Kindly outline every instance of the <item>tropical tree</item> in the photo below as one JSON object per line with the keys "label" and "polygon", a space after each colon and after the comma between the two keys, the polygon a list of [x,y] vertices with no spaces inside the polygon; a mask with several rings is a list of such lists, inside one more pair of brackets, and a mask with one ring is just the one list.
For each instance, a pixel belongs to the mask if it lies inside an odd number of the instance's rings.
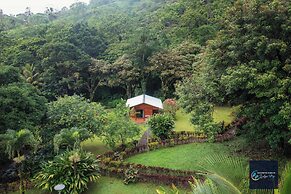
{"label": "tropical tree", "polygon": [[171,115],[167,114],[155,114],[149,118],[148,122],[147,122],[150,127],[151,130],[155,136],[160,138],[163,140],[169,138],[172,131],[173,131],[174,127],[174,119]]}
{"label": "tropical tree", "polygon": [[169,97],[171,92],[175,89],[173,87],[176,82],[183,79],[183,78],[191,76],[192,70],[192,66],[197,57],[196,56],[201,50],[201,46],[189,42],[185,42],[180,45],[177,48],[160,52],[153,55],[149,60],[149,64],[146,70],[150,72],[155,75],[156,75],[160,78],[161,82],[161,88],[164,98]]}
{"label": "tropical tree", "polygon": [[134,60],[134,61],[138,68],[140,73],[140,85],[144,94],[146,91],[146,87],[148,76],[147,71],[146,73],[146,68],[148,65],[150,56],[154,53],[153,52],[157,50],[159,46],[159,43],[152,32],[142,29],[139,35],[137,35],[132,43],[132,56]]}
{"label": "tropical tree", "polygon": [[21,77],[20,74],[19,69],[16,68],[16,67],[5,65],[0,65],[0,86],[5,85],[10,83],[19,82],[21,81]]}
{"label": "tropical tree", "polygon": [[84,84],[86,89],[89,93],[89,97],[90,101],[93,101],[97,90],[98,88],[99,87],[103,85],[107,85],[108,79],[109,79],[108,76],[112,74],[110,74],[110,70],[109,68],[110,64],[103,60],[91,59],[91,62],[89,66],[88,67],[87,71],[84,71],[82,76],[85,83]]}
{"label": "tropical tree", "polygon": [[99,104],[94,102],[90,102],[86,99],[79,96],[75,95],[73,96],[68,96],[60,97],[55,101],[49,103],[48,106],[47,117],[48,115],[48,122],[47,129],[42,131],[47,138],[48,139],[53,139],[53,136],[58,133],[64,128],[69,129],[75,127],[81,129],[86,129],[89,133],[94,134],[101,134],[103,127],[103,117],[105,113],[104,108]]}
{"label": "tropical tree", "polygon": [[197,130],[199,130],[204,133],[208,136],[210,140],[213,140],[215,136],[220,130],[219,123],[214,122],[213,118],[214,104],[217,99],[217,92],[215,89],[215,83],[210,79],[212,75],[208,69],[204,67],[200,67],[201,65],[199,64],[191,77],[185,78],[183,82],[178,83],[176,86],[176,93],[179,97],[178,102],[181,107],[188,113],[191,113],[191,123],[195,126]]}
{"label": "tropical tree", "polygon": [[67,151],[62,154],[55,157],[54,160],[46,162],[41,166],[41,170],[35,175],[34,180],[36,187],[52,192],[55,185],[62,183],[65,187],[62,193],[71,194],[79,194],[85,191],[88,187],[88,183],[92,182],[96,182],[100,176],[99,171],[98,162],[91,153],[87,153],[84,151],[76,149],[78,150]]}
{"label": "tropical tree", "polygon": [[243,133],[247,134],[249,140],[262,139],[266,139],[272,148],[283,147],[285,142],[290,139],[291,106],[290,101],[290,63],[291,59],[290,38],[290,31],[288,27],[291,21],[290,9],[291,3],[285,0],[281,1],[274,0],[270,1],[237,1],[231,9],[227,13],[223,22],[223,26],[217,37],[208,45],[206,57],[210,66],[210,71],[214,72],[213,81],[217,83],[217,90],[225,90],[222,94],[226,100],[241,107],[239,115],[246,117],[248,121],[244,127]]}
{"label": "tropical tree", "polygon": [[101,135],[102,135],[102,140],[104,143],[112,148],[114,148],[119,144],[123,144],[123,145],[129,142],[138,137],[139,133],[140,135],[141,128],[131,120],[129,116],[130,112],[129,108],[126,107],[124,103],[119,103],[116,108],[106,114],[105,122],[104,124],[104,128]]}
{"label": "tropical tree", "polygon": [[31,129],[35,128],[35,126],[42,124],[46,111],[46,102],[47,102],[46,98],[41,95],[40,91],[39,91],[31,85],[26,83],[11,83],[11,84],[0,86],[0,131],[4,132],[7,129],[12,129],[16,130],[20,128],[24,128]]}
{"label": "tropical tree", "polygon": [[207,157],[203,162],[202,169],[202,173],[198,173],[206,178],[204,182],[194,179],[194,184],[191,184],[193,193],[202,194],[235,194],[250,193],[247,182],[248,172],[245,161],[241,159],[232,157],[227,157],[223,155],[216,155]]}
{"label": "tropical tree", "polygon": [[90,64],[90,57],[74,45],[67,42],[61,42],[57,41],[55,42],[51,42],[46,44],[39,50],[38,55],[42,59],[41,63],[42,73],[42,79],[44,83],[42,89],[50,98],[60,95],[71,95],[75,93],[78,93],[83,86],[83,80],[81,76],[83,72],[86,72],[88,64]]}
{"label": "tropical tree", "polygon": [[110,66],[110,77],[107,83],[111,86],[115,86],[122,87],[126,92],[126,94],[127,98],[131,98],[134,87],[137,85],[138,78],[140,75],[140,73],[138,69],[133,63],[133,62],[128,55],[124,55],[120,57],[111,65]]}
{"label": "tropical tree", "polygon": [[38,78],[39,74],[40,73],[36,72],[36,67],[35,69],[34,65],[30,64],[26,64],[22,69],[22,74],[24,78],[26,81],[27,82],[35,86],[38,86],[40,84]]}
{"label": "tropical tree", "polygon": [[23,173],[24,167],[23,162],[25,159],[25,155],[29,153],[29,151],[31,151],[36,150],[38,143],[36,138],[31,131],[30,131],[26,129],[22,129],[18,131],[12,130],[7,130],[5,134],[0,134],[0,142],[1,146],[5,146],[5,152],[8,154],[9,158],[14,160],[18,167],[18,174],[20,181],[19,188],[20,192],[24,194],[25,193],[24,178],[24,171]]}
{"label": "tropical tree", "polygon": [[54,136],[54,151],[58,153],[60,149],[68,149],[66,150],[79,149],[80,147],[80,143],[85,140],[93,136],[92,132],[91,134],[87,129],[81,129],[74,127],[73,128],[67,129],[62,129],[59,133]]}

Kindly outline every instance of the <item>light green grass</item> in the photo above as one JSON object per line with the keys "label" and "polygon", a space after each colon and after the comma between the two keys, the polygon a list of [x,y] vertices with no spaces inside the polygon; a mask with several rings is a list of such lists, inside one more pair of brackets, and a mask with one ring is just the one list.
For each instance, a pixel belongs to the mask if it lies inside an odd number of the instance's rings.
{"label": "light green grass", "polygon": [[288,161],[286,165],[286,169],[284,169],[283,175],[282,177],[283,181],[283,185],[281,185],[282,189],[281,190],[282,194],[290,194],[291,192],[291,161]]}
{"label": "light green grass", "polygon": [[220,122],[224,121],[226,125],[230,123],[231,123],[234,118],[234,113],[236,109],[237,108],[227,107],[220,107],[216,106],[214,109],[214,111],[213,115],[214,121],[219,122]]}
{"label": "light green grass", "polygon": [[222,155],[226,157],[238,157],[246,161],[246,158],[232,154],[236,148],[236,144],[240,144],[241,139],[238,139],[228,143],[194,143],[185,145],[181,145],[170,148],[166,148],[153,151],[137,155],[127,159],[128,162],[132,162],[152,166],[157,166],[169,168],[173,169],[188,170],[201,170],[204,168],[208,168],[204,162],[208,157],[217,155]]}
{"label": "light green grass", "polygon": [[194,126],[191,124],[190,119],[190,114],[185,113],[182,109],[179,109],[176,114],[175,127],[174,131],[192,131],[194,130]]}
{"label": "light green grass", "polygon": [[[191,115],[186,113],[181,109],[179,109],[176,114],[175,129],[173,130],[180,131],[191,131],[195,130],[195,128],[191,123],[190,121]],[[230,123],[234,119],[234,115],[233,115],[236,109],[235,108],[227,107],[220,107],[216,106],[214,109],[213,117],[215,122],[220,122],[224,121],[226,125]]]}

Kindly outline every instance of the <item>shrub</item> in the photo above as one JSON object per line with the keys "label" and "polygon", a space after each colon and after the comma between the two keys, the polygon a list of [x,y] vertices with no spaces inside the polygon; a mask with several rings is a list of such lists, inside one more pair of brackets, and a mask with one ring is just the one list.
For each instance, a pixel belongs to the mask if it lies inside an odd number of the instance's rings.
{"label": "shrub", "polygon": [[76,95],[72,96],[68,96],[60,97],[55,101],[48,103],[48,110],[47,114],[48,118],[48,127],[46,136],[47,138],[52,137],[56,134],[62,129],[66,128],[69,129],[73,127],[76,127],[80,129],[86,129],[90,132],[96,134],[100,134],[103,128],[104,123],[103,122],[103,117],[105,113],[104,108],[100,104],[93,102],[90,103],[87,99]]}
{"label": "shrub", "polygon": [[59,133],[54,136],[54,148],[55,152],[57,152],[62,148],[69,149],[80,148],[80,144],[82,140],[83,141],[91,137],[92,137],[92,135],[87,129],[83,128],[80,129],[76,127],[73,127],[69,129],[62,129]]}
{"label": "shrub", "polygon": [[56,156],[53,161],[50,161],[42,165],[40,172],[37,173],[34,180],[37,187],[46,190],[53,191],[54,186],[61,183],[65,185],[65,189],[61,193],[72,194],[77,194],[81,193],[86,189],[89,182],[96,182],[99,177],[100,177],[99,172],[98,164],[96,159],[94,159],[93,155],[80,150],[75,150],[71,151],[68,151],[61,155]]}
{"label": "shrub", "polygon": [[150,150],[153,150],[158,148],[159,144],[159,142],[152,142],[148,144]]}
{"label": "shrub", "polygon": [[102,132],[102,140],[104,143],[112,148],[116,148],[118,144],[123,144],[123,145],[131,141],[135,138],[140,134],[141,128],[136,124],[129,118],[129,109],[123,104],[119,104],[116,108],[107,113],[104,120],[105,124],[104,129]]}
{"label": "shrub", "polygon": [[137,180],[138,172],[139,171],[131,166],[125,171],[124,176],[125,174],[124,183],[124,184],[135,183]]}
{"label": "shrub", "polygon": [[148,120],[148,123],[154,135],[158,137],[163,140],[168,138],[173,130],[174,126],[174,121],[173,117],[167,114],[157,114],[153,116]]}
{"label": "shrub", "polygon": [[170,114],[174,118],[176,117],[176,113],[178,109],[178,107],[177,103],[175,99],[166,99],[163,103],[163,109],[164,107],[163,111],[168,114]]}

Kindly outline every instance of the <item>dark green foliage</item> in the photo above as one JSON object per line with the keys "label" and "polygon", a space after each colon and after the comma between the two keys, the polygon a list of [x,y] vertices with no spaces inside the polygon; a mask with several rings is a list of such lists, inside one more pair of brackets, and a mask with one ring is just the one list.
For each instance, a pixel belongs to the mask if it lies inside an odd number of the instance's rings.
{"label": "dark green foliage", "polygon": [[36,37],[32,37],[28,39],[22,39],[14,40],[15,37],[11,38],[12,37],[6,37],[12,39],[12,43],[10,43],[8,47],[4,47],[3,52],[0,56],[3,63],[6,64],[12,65],[16,67],[22,67],[26,64],[32,64],[39,65],[41,60],[40,56],[39,55],[39,51],[41,48],[46,42],[46,40],[42,38]]}
{"label": "dark green foliage", "polygon": [[12,129],[17,130],[22,128],[33,129],[36,125],[40,125],[45,115],[46,109],[46,99],[41,95],[39,91],[30,84],[20,83],[13,83],[0,87],[0,129],[2,132],[7,129]]}
{"label": "dark green foliage", "polygon": [[3,85],[9,84],[10,83],[17,82],[21,81],[20,72],[19,74],[19,69],[16,68],[11,66],[1,65],[0,66],[0,86]]}
{"label": "dark green foliage", "polygon": [[78,23],[68,28],[64,33],[64,31],[60,32],[63,33],[60,35],[65,35],[64,40],[66,40],[74,45],[81,50],[82,50],[89,55],[93,57],[100,56],[102,55],[106,48],[106,44],[107,44],[102,36],[96,29],[92,28],[89,27],[87,23]]}
{"label": "dark green foliage", "polygon": [[94,102],[90,102],[84,98],[76,95],[72,96],[68,96],[60,97],[55,101],[48,103],[48,110],[47,114],[48,118],[48,125],[46,130],[49,134],[46,134],[46,136],[50,134],[51,139],[52,137],[64,128],[69,129],[75,127],[81,129],[85,129],[92,134],[100,134],[103,128],[103,121],[104,111],[103,107],[99,104]]}
{"label": "dark green foliage", "polygon": [[291,42],[290,35],[290,1],[274,1],[238,1],[225,17],[222,29],[214,40],[209,44],[207,52],[210,66],[215,76],[212,78],[218,83],[218,90],[223,90],[227,93],[222,93],[225,100],[228,100],[235,104],[241,104],[240,115],[248,118],[248,121],[244,128],[250,140],[262,139],[266,138],[270,145],[274,148],[283,145],[283,143],[289,140],[290,134],[290,124],[291,120],[290,115],[290,85],[290,69],[291,53],[290,46]]}
{"label": "dark green foliage", "polygon": [[74,151],[69,151],[55,157],[53,161],[49,161],[43,164],[40,171],[35,175],[34,181],[37,187],[52,192],[54,186],[61,183],[65,185],[65,189],[61,193],[72,194],[77,194],[81,193],[87,189],[88,183],[92,182],[96,182],[100,176],[99,174],[99,170],[97,161],[92,154],[79,150],[72,150]]}
{"label": "dark green foliage", "polygon": [[83,83],[81,75],[83,71],[86,71],[86,68],[89,66],[90,60],[88,56],[72,44],[65,42],[53,42],[46,45],[40,49],[40,56],[43,60],[41,66],[44,72],[42,73],[43,83],[44,81],[43,88],[44,91],[49,97],[53,97],[58,95],[71,94],[75,93],[81,88]]}
{"label": "dark green foliage", "polygon": [[171,115],[165,114],[157,114],[153,116],[148,120],[148,123],[153,134],[163,140],[169,138],[170,135],[174,128],[174,119]]}
{"label": "dark green foliage", "polygon": [[[119,95],[129,97],[145,92],[160,94],[160,87],[164,96],[170,97],[174,90],[173,84],[188,73],[194,60],[189,60],[189,54],[197,55],[196,48],[191,49],[189,53],[178,53],[183,49],[180,45],[189,42],[205,45],[206,41],[212,38],[220,27],[219,21],[226,7],[231,5],[232,1],[224,0],[201,2],[165,0],[132,1],[113,0],[115,1],[92,1],[89,5],[79,2],[59,11],[48,7],[45,13],[34,14],[29,9],[15,17],[0,14],[1,19],[0,26],[5,31],[0,33],[1,47],[0,59],[2,63],[22,68],[27,64],[34,66],[38,84],[34,84],[51,100],[61,95],[66,95],[80,94],[93,100],[101,100],[101,94],[108,90],[113,93],[117,91]],[[113,76],[101,72],[91,72],[93,62],[89,57],[94,57],[99,61],[104,60],[104,64],[108,64],[109,68],[105,70]],[[162,61],[164,67],[148,70],[149,59],[155,55],[158,62],[155,66]],[[109,80],[101,84],[99,78],[105,74]]]}

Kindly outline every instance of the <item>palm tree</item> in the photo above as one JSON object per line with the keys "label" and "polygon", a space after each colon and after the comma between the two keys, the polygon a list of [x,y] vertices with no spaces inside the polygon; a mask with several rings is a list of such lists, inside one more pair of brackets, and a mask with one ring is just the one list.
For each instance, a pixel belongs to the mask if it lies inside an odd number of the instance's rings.
{"label": "palm tree", "polygon": [[228,193],[233,194],[239,194],[246,193],[241,190],[247,187],[245,183],[248,176],[248,172],[245,166],[246,166],[243,160],[232,157],[228,157],[224,155],[216,155],[207,158],[203,163],[207,168],[201,167],[203,169],[203,173],[199,173],[206,178],[206,181],[202,182],[195,179],[194,184],[190,185],[192,186],[193,193],[197,194],[201,193],[206,194],[220,194],[220,193],[224,194]]}
{"label": "palm tree", "polygon": [[39,75],[40,74],[36,72],[34,65],[30,64],[26,64],[23,68],[22,73],[23,76],[26,81],[27,82],[35,86],[39,85],[39,83],[37,79],[37,78]]}
{"label": "palm tree", "polygon": [[8,155],[11,160],[12,158],[14,162],[19,165],[18,171],[18,175],[20,180],[20,184],[19,189],[20,189],[20,193],[24,194],[24,190],[23,169],[23,162],[25,159],[24,152],[30,150],[32,150],[27,148],[31,148],[35,150],[38,144],[38,143],[35,137],[32,132],[26,129],[22,129],[18,131],[12,130],[7,130],[5,134],[0,134],[0,145],[6,147],[5,151]]}
{"label": "palm tree", "polygon": [[204,172],[200,174],[206,178],[205,182],[194,179],[194,184],[190,183],[192,187],[193,194],[252,194],[250,193],[258,194],[256,193],[265,194],[269,194],[273,193],[272,190],[248,190],[248,170],[246,161],[239,158],[222,155],[217,154],[207,158],[203,163],[208,168],[202,168]]}
{"label": "palm tree", "polygon": [[80,148],[80,143],[85,140],[90,138],[92,135],[88,130],[84,128],[80,129],[76,127],[73,127],[69,129],[62,129],[59,133],[54,136],[54,150],[57,154],[61,148],[66,148],[67,150],[71,150],[75,149]]}

